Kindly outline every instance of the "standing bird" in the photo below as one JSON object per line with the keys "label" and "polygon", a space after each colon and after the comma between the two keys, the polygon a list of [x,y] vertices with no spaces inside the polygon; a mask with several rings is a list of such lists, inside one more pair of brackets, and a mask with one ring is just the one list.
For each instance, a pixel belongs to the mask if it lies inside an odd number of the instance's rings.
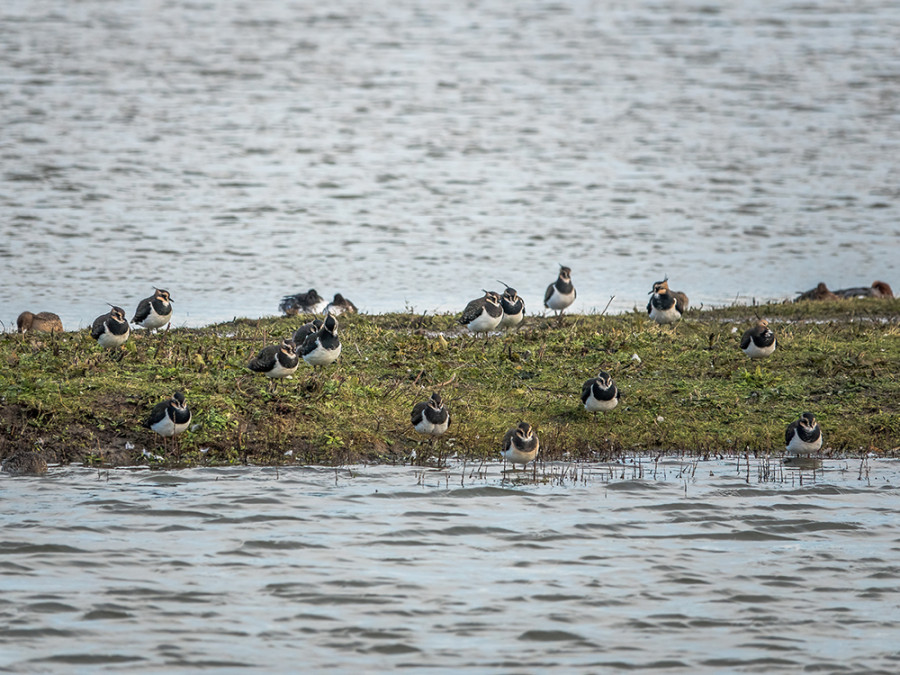
{"label": "standing bird", "polygon": [[319,331],[323,325],[324,322],[320,319],[316,319],[302,325],[293,333],[293,340],[296,345],[302,346],[307,337]]}
{"label": "standing bird", "polygon": [[130,332],[130,326],[126,319],[124,309],[111,305],[111,311],[96,318],[92,324],[91,337],[97,341],[100,346],[106,349],[111,349],[119,347],[128,339]]}
{"label": "standing bird", "polygon": [[51,312],[40,312],[36,314],[29,311],[24,311],[17,317],[17,328],[19,333],[34,332],[47,332],[51,333],[63,331],[61,320],[59,316]]}
{"label": "standing bird", "polygon": [[532,426],[526,422],[520,422],[517,427],[512,428],[504,435],[501,453],[505,459],[514,465],[519,464],[525,465],[534,460],[539,449],[539,441]]}
{"label": "standing bird", "polygon": [[545,307],[557,312],[561,321],[563,311],[573,303],[576,297],[576,291],[571,281],[571,269],[565,266],[561,266],[557,280],[548,286],[545,294],[544,303]]}
{"label": "standing bird", "polygon": [[485,291],[485,295],[468,303],[457,321],[460,325],[465,325],[471,333],[486,333],[496,329],[500,325],[503,315],[500,296],[494,291]]}
{"label": "standing bird", "polygon": [[600,371],[597,377],[587,380],[583,385],[581,399],[587,412],[609,411],[615,408],[619,401],[619,392],[610,375],[605,371]]}
{"label": "standing bird", "polygon": [[775,335],[769,327],[767,320],[763,319],[759,319],[755,325],[743,333],[740,344],[740,348],[752,359],[764,358],[769,356],[776,350],[776,340]]}
{"label": "standing bird", "polygon": [[500,322],[498,326],[499,329],[511,329],[517,327],[523,320],[525,312],[525,307],[524,302],[518,295],[515,289],[502,282],[498,282],[506,287],[500,303],[503,314]]}
{"label": "standing bird", "polygon": [[168,291],[160,289],[155,289],[154,295],[140,301],[131,322],[147,329],[158,329],[164,325],[168,326],[172,317],[173,309],[171,303],[173,302]]}
{"label": "standing bird", "polygon": [[649,318],[659,324],[673,324],[680,320],[683,314],[687,310],[689,303],[688,297],[684,293],[669,290],[667,278],[662,281],[654,283],[650,294],[652,294],[647,306]]}
{"label": "standing bird", "polygon": [[821,448],[823,441],[821,431],[815,416],[811,413],[802,413],[799,418],[787,426],[785,436],[786,450],[792,455],[808,455],[817,451]]}
{"label": "standing bird", "polygon": [[311,288],[305,293],[299,293],[292,295],[285,296],[281,301],[278,308],[288,316],[294,316],[299,313],[306,314],[316,314],[322,311],[326,305],[326,301],[320,296],[316,290]]}
{"label": "standing bird", "polygon": [[358,312],[357,307],[349,300],[343,297],[340,293],[336,293],[332,301],[328,303],[324,310],[326,314],[331,314],[335,316],[338,316],[345,313],[350,314],[354,314]]}
{"label": "standing bird", "polygon": [[150,429],[164,438],[164,448],[167,439],[172,437],[173,450],[177,449],[175,437],[187,429],[192,419],[192,414],[186,403],[184,393],[177,392],[169,399],[159,403],[154,406],[148,418],[143,422],[143,426]]}
{"label": "standing bird", "polygon": [[417,432],[435,437],[443,435],[450,426],[450,416],[447,407],[443,404],[441,395],[435,391],[428,400],[416,404],[413,408],[411,415],[411,423]]}
{"label": "standing bird", "polygon": [[286,378],[295,372],[299,364],[299,360],[293,340],[285,338],[280,345],[272,345],[261,350],[256,357],[250,360],[248,367],[251,371],[262,373],[268,378],[272,378],[271,389],[275,388],[278,379]]}
{"label": "standing bird", "polygon": [[341,355],[341,343],[338,337],[338,323],[334,316],[328,314],[325,319],[320,329],[306,338],[300,349],[300,353],[305,362],[313,366],[324,366],[333,362]]}

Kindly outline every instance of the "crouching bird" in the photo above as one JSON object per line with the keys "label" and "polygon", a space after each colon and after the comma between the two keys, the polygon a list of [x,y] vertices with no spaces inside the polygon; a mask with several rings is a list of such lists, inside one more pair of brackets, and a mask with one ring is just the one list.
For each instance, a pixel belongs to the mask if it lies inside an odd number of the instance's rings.
{"label": "crouching bird", "polygon": [[274,345],[266,347],[260,351],[256,357],[250,360],[247,367],[252,371],[264,374],[267,378],[272,378],[272,390],[277,380],[288,377],[296,371],[299,364],[299,358],[296,352],[295,344],[292,339],[285,338],[280,345]]}

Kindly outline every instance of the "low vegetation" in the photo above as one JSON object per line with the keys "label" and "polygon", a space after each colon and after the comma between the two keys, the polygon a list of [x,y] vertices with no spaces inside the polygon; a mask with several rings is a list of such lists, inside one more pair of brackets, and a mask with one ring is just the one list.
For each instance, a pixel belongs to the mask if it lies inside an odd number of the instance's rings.
{"label": "low vegetation", "polygon": [[[816,414],[823,430],[826,454],[898,453],[900,439],[900,300],[868,300],[692,310],[675,329],[653,325],[642,312],[610,316],[566,316],[561,326],[555,318],[529,317],[516,333],[477,339],[459,330],[454,316],[397,314],[340,317],[343,353],[338,363],[317,373],[305,365],[271,392],[267,378],[246,369],[247,362],[261,347],[278,342],[303,323],[301,318],[244,319],[199,329],[176,329],[156,335],[139,332],[112,355],[98,347],[86,332],[0,336],[0,459],[21,450],[37,450],[49,461],[118,465],[150,462],[162,465],[394,462],[433,462],[452,454],[473,459],[498,459],[501,436],[521,419],[538,429],[544,459],[607,459],[625,453],[673,453],[699,455],[783,452],[783,428],[805,410]],[[194,414],[192,427],[178,438],[178,449],[162,455],[162,439],[140,425],[152,405],[182,390]],[[412,406],[439,389],[453,416],[449,432],[437,444],[417,436],[408,420]],[[581,383],[603,369],[611,373],[622,392],[621,404],[611,413],[585,413],[580,400]],[[769,319],[779,346],[770,359],[752,363],[738,348],[740,336],[757,315]]]}

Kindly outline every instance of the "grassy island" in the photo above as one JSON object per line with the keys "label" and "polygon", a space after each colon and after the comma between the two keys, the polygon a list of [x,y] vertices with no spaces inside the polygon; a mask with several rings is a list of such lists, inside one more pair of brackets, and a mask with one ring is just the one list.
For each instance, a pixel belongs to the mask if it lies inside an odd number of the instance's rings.
{"label": "grassy island", "polygon": [[[0,335],[0,459],[22,450],[36,450],[49,462],[119,465],[148,462],[143,449],[161,457],[150,461],[161,465],[408,462],[415,449],[416,462],[436,463],[439,455],[498,460],[502,434],[522,419],[538,428],[543,459],[608,459],[624,453],[683,453],[694,455],[784,452],[784,427],[806,410],[815,413],[823,430],[825,454],[897,453],[900,447],[900,300],[872,299],[691,310],[675,329],[653,325],[643,313],[566,316],[561,326],[553,317],[529,316],[517,332],[474,339],[456,324],[455,316],[398,314],[341,316],[339,328],[344,350],[338,362],[317,373],[304,364],[272,393],[267,378],[247,370],[247,361],[263,347],[290,335],[304,321],[299,318],[242,319],[198,329],[178,328],[156,335],[138,332],[116,353],[105,352],[90,338],[89,331]],[[153,406],[177,391],[183,391],[194,416],[191,428],[178,438],[179,449],[162,455],[162,439],[141,424]],[[409,423],[411,408],[439,390],[453,415],[450,430],[437,444],[418,436]],[[623,394],[618,408],[608,413],[587,414],[580,401],[581,385],[603,368],[611,374]],[[738,349],[739,338],[758,316],[769,319],[779,344],[773,357],[753,362]]]}

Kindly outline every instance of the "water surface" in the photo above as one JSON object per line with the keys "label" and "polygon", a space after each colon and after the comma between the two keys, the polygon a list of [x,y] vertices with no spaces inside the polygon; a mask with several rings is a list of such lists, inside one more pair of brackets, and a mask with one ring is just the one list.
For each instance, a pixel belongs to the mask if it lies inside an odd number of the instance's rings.
{"label": "water surface", "polygon": [[900,464],[896,461],[826,461],[824,471],[788,471],[761,461],[653,462],[616,465],[547,465],[534,480],[503,478],[500,465],[453,465],[447,472],[404,467],[198,469],[175,472],[54,468],[46,478],[0,478],[5,507],[0,515],[0,564],[5,589],[0,597],[0,668],[19,673],[58,671],[171,672],[204,669],[218,672],[381,671],[394,667],[437,672],[574,672],[631,671],[685,673],[855,672],[894,673],[900,668],[898,586]]}
{"label": "water surface", "polygon": [[112,302],[131,309],[156,286],[168,288],[176,301],[176,326],[275,313],[280,295],[313,287],[328,296],[340,290],[365,310],[457,311],[498,279],[514,285],[536,312],[559,263],[571,265],[579,296],[573,310],[589,311],[643,306],[652,282],[666,275],[698,305],[787,297],[824,279],[833,287],[868,284],[878,277],[898,287],[900,83],[900,4],[892,1],[701,3],[674,0],[596,1],[365,2],[337,0],[326,5],[268,0],[245,3],[188,2],[112,3],[102,0],[6,0],[0,8],[0,262],[0,319],[9,324],[22,309],[57,311],[69,329],[86,326]]}

